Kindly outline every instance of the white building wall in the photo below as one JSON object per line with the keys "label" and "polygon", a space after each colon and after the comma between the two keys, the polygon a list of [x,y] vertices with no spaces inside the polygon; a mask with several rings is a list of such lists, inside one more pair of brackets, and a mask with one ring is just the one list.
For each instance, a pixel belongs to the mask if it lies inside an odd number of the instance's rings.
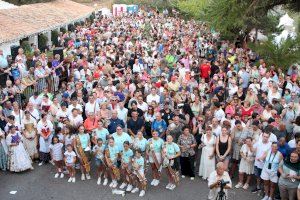
{"label": "white building wall", "polygon": [[32,43],[37,46],[38,46],[38,35],[35,35],[30,37],[29,36],[28,40],[31,45]]}
{"label": "white building wall", "polygon": [[11,46],[15,45],[18,46],[20,45],[20,42],[18,41],[15,42],[5,43],[0,44],[0,49],[1,49],[3,50],[4,56],[11,55]]}

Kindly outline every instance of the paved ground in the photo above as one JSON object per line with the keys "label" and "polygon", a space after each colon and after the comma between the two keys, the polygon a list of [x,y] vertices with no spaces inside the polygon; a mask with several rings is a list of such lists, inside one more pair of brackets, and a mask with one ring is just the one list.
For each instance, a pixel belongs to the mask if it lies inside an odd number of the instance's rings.
{"label": "paved ground", "polygon": [[[208,192],[207,183],[199,178],[197,178],[193,181],[186,179],[181,179],[180,185],[172,192],[165,189],[166,181],[166,177],[163,177],[162,184],[157,187],[149,186],[145,196],[143,198],[139,198],[137,194],[127,194],[123,197],[116,195],[112,195],[111,190],[108,186],[97,186],[95,178],[88,181],[84,181],[79,180],[79,172],[77,175],[76,183],[67,183],[67,178],[61,179],[54,179],[53,177],[55,173],[53,166],[49,165],[38,167],[36,164],[34,170],[21,173],[0,172],[0,200],[80,200],[94,200],[98,199],[105,200],[120,199],[125,200],[129,199],[132,200],[136,199],[159,200],[205,200]],[[257,194],[253,194],[249,191],[237,190],[235,189],[230,192],[230,199],[237,200],[255,200],[262,199]],[[14,190],[18,192],[15,195],[9,194],[9,192]]]}

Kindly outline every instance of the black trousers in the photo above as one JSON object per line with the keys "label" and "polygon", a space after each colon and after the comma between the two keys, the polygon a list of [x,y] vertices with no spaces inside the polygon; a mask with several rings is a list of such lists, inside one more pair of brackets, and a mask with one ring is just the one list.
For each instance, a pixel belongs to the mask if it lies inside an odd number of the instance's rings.
{"label": "black trousers", "polygon": [[195,177],[195,169],[194,171],[195,167],[194,166],[195,156],[190,156],[188,157],[180,157],[181,173],[182,175],[186,176]]}

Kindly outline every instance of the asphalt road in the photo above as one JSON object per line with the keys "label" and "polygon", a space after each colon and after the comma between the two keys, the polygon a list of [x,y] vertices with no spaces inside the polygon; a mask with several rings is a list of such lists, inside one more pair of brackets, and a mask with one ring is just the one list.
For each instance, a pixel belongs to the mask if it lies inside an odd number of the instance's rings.
{"label": "asphalt road", "polygon": [[[111,200],[115,199],[126,200],[128,199],[133,200],[137,199],[158,200],[203,200],[207,199],[208,190],[207,186],[207,182],[197,177],[194,181],[192,181],[186,178],[180,180],[180,184],[174,191],[170,191],[165,188],[167,181],[166,177],[163,177],[160,186],[154,187],[149,185],[145,196],[142,198],[135,194],[128,193],[124,197],[117,195],[113,195],[111,189],[107,186],[97,186],[96,181],[95,174],[92,173],[92,180],[80,181],[80,173],[77,173],[76,183],[67,183],[67,176],[63,179],[53,179],[55,172],[54,167],[50,164],[39,167],[35,164],[35,169],[32,171],[28,171],[20,173],[0,172],[0,200],[78,200]],[[249,189],[247,192],[242,189],[232,189],[229,194],[229,199],[236,200],[258,200],[262,198],[256,194],[252,194]],[[15,195],[10,194],[11,191],[17,191]]]}

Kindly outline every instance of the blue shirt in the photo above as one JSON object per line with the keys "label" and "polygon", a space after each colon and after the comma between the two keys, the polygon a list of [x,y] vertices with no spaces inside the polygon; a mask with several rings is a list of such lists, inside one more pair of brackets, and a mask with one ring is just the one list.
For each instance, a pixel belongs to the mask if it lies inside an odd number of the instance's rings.
{"label": "blue shirt", "polygon": [[122,160],[123,162],[128,164],[130,161],[133,155],[133,151],[130,149],[126,150],[128,151],[123,150],[122,153]]}
{"label": "blue shirt", "polygon": [[89,134],[85,133],[86,134],[78,134],[81,144],[81,145],[83,149],[87,148],[90,140],[90,138]]}
{"label": "blue shirt", "polygon": [[180,149],[179,147],[176,143],[172,142],[171,144],[167,143],[166,146],[166,153],[168,157],[174,157],[179,151],[180,153]]}
{"label": "blue shirt", "polygon": [[125,126],[124,121],[118,118],[116,119],[110,119],[110,124],[108,126],[108,130],[110,134],[115,133],[116,131],[117,126],[120,125],[121,125],[123,129]]}
{"label": "blue shirt", "polygon": [[162,149],[164,142],[161,138],[156,139],[156,140],[152,138],[151,137],[148,141],[148,146],[149,144],[150,150],[154,149],[152,150],[156,153],[160,153]]}
{"label": "blue shirt", "polygon": [[125,141],[129,141],[127,142],[132,143],[132,140],[128,133],[123,132],[121,135],[116,134],[118,133],[113,133],[112,135],[113,139],[114,137],[115,145],[118,147],[119,151],[123,151],[123,145]]}
{"label": "blue shirt", "polygon": [[247,88],[249,83],[250,76],[248,72],[243,72],[241,75],[242,80],[243,80],[242,84],[242,88]]}
{"label": "blue shirt", "polygon": [[118,154],[119,153],[120,153],[119,149],[117,145],[112,146],[114,147],[108,146],[108,147],[110,159],[111,159],[114,164],[117,160]]}
{"label": "blue shirt", "polygon": [[142,140],[138,139],[135,139],[134,142],[137,148],[141,150],[143,153],[146,149],[147,141],[147,139],[143,138]]}
{"label": "blue shirt", "polygon": [[159,134],[160,135],[167,130],[167,125],[165,121],[163,120],[160,121],[154,120],[151,126],[151,127],[153,131],[157,131]]}
{"label": "blue shirt", "polygon": [[285,145],[281,146],[278,144],[278,151],[282,154],[284,158],[289,155],[292,151],[290,150],[293,150],[289,147],[288,143],[285,143]]}
{"label": "blue shirt", "polygon": [[101,138],[104,144],[105,142],[106,144],[107,137],[109,134],[108,130],[104,128],[101,130],[97,129],[95,130],[93,135],[98,139]]}
{"label": "blue shirt", "polygon": [[144,158],[141,156],[140,158],[136,158],[135,156],[135,163],[140,166],[140,170],[144,170]]}

